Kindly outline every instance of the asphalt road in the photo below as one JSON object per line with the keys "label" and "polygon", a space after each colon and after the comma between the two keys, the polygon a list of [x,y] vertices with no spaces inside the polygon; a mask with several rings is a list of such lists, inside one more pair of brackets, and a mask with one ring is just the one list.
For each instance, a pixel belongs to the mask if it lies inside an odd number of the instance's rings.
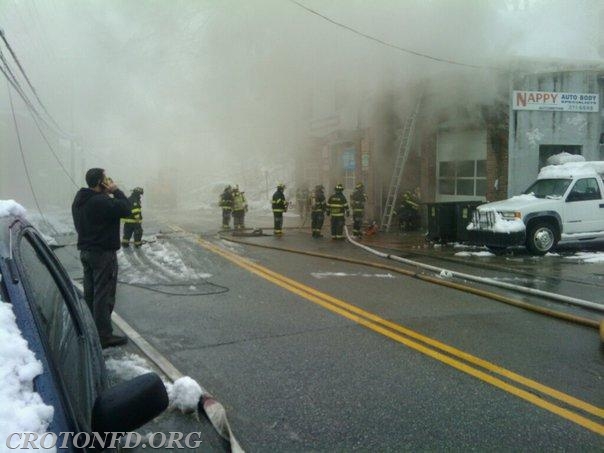
{"label": "asphalt road", "polygon": [[[159,240],[173,248],[190,269],[212,275],[178,291],[205,295],[169,295],[127,285],[119,285],[117,312],[184,373],[199,381],[225,405],[233,429],[242,446],[248,451],[339,451],[356,449],[364,451],[459,450],[599,451],[603,450],[604,354],[597,331],[525,311],[473,295],[372,268],[313,257],[232,244],[217,238],[201,220],[173,217],[169,223],[204,235],[204,242],[158,223],[146,232],[169,232]],[[263,237],[251,240],[359,258],[368,256],[349,244],[310,239],[308,233],[291,230],[283,238]],[[151,275],[162,274],[161,263],[150,264],[143,259],[123,254],[127,270],[145,269]],[[65,247],[60,254],[74,276],[79,271],[74,251]]]}

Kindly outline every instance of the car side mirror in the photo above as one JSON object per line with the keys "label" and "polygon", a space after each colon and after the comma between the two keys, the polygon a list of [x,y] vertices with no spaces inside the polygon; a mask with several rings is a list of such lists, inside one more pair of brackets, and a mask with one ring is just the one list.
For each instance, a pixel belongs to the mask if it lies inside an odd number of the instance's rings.
{"label": "car side mirror", "polygon": [[148,373],[119,384],[109,389],[98,396],[93,407],[91,423],[92,432],[104,433],[109,432],[128,432],[140,427],[160,414],[168,407],[169,401],[166,389],[162,381],[156,373]]}

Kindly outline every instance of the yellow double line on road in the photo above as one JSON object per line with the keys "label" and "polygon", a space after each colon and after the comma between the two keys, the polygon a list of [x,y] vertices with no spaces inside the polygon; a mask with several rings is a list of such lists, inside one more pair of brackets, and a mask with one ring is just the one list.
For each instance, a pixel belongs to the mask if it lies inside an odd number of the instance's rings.
{"label": "yellow double line on road", "polygon": [[[599,434],[604,436],[604,425],[577,413],[546,400],[541,397],[492,375],[496,374],[567,405],[593,415],[600,419],[604,418],[604,410],[576,398],[450,346],[380,317],[374,314],[291,279],[269,269],[216,246],[205,240],[199,239],[198,244],[245,269],[301,297],[355,322],[369,329],[463,372],[492,385]],[[471,365],[479,367],[483,370],[472,367]]]}

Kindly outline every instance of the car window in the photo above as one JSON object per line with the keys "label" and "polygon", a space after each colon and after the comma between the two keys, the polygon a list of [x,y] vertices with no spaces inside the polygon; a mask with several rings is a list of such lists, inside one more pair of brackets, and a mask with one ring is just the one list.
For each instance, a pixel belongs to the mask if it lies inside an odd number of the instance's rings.
{"label": "car window", "polygon": [[57,272],[53,272],[53,265],[43,247],[30,235],[24,235],[19,243],[20,272],[25,274],[24,282],[25,290],[37,316],[44,342],[55,366],[55,372],[60,377],[70,406],[81,429],[89,429],[93,398],[90,369],[87,364],[86,345],[77,321],[73,302],[66,285]]}
{"label": "car window", "polygon": [[534,182],[524,193],[527,194],[532,194],[538,198],[544,198],[548,197],[555,198],[561,198],[572,181],[571,179],[541,179]]}
{"label": "car window", "polygon": [[568,196],[566,201],[580,201],[601,199],[601,195],[599,187],[596,178],[586,178],[582,179],[579,179],[575,184]]}

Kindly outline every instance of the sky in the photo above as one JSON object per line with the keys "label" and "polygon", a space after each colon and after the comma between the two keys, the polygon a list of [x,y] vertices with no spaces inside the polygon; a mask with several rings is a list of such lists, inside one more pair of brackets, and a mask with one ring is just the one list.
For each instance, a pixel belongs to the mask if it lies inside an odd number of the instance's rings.
{"label": "sky", "polygon": [[[334,92],[341,90],[351,103],[364,103],[374,115],[384,108],[383,101],[395,93],[403,102],[413,98],[413,82],[436,77],[446,89],[448,80],[470,79],[477,93],[487,93],[495,70],[466,67],[506,68],[513,58],[601,60],[597,52],[601,0],[380,0],[372,2],[357,0],[220,0],[89,0],[0,0],[0,26],[49,112],[75,145],[42,125],[46,138],[41,135],[20,98],[12,93],[24,153],[20,153],[5,82],[0,90],[0,119],[2,155],[0,198],[16,198],[29,208],[33,203],[23,159],[43,210],[66,209],[87,168],[100,165],[124,187],[145,186],[162,180],[176,181],[179,195],[195,197],[211,191],[213,183],[227,181],[262,186],[293,177],[292,163],[310,149],[309,122],[334,111]],[[429,59],[406,52],[400,48],[434,57]],[[9,52],[3,44],[2,53],[9,59]]]}

